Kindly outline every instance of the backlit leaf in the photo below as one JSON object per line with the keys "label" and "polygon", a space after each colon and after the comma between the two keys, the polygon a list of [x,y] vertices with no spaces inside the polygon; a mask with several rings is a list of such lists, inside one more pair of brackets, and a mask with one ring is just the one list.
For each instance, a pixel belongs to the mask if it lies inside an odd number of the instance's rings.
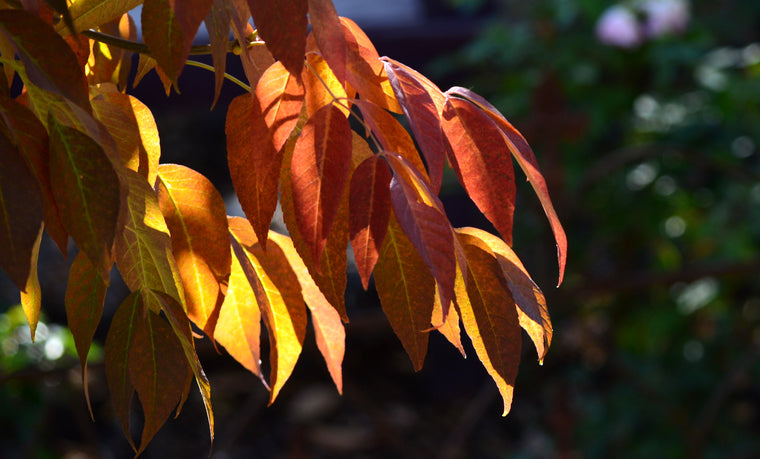
{"label": "backlit leaf", "polygon": [[247,0],[224,0],[232,21],[232,29],[234,37],[239,44],[243,44],[240,50],[240,57],[246,77],[249,83],[253,87],[256,85],[264,71],[274,63],[275,59],[265,45],[263,41],[257,40],[253,43],[249,43],[254,30],[249,21],[251,15],[249,9]]}
{"label": "backlit leaf", "polygon": [[144,416],[144,422],[138,455],[142,452],[155,434],[165,422],[180,402],[185,388],[192,375],[188,364],[184,357],[182,348],[169,323],[155,313],[148,311],[135,322],[133,339],[129,351],[129,376],[141,403]]}
{"label": "backlit leaf", "polygon": [[129,169],[125,174],[127,190],[123,205],[125,206],[121,216],[121,225],[124,229],[116,240],[115,244],[116,262],[122,277],[130,290],[142,292],[146,306],[155,312],[161,309],[160,301],[155,292],[163,292],[180,304],[185,304],[181,281],[172,251],[172,242],[166,223],[159,207],[157,196],[145,179]]}
{"label": "backlit leaf", "polygon": [[440,125],[439,114],[435,103],[427,90],[410,72],[390,61],[384,61],[386,73],[399,103],[424,156],[427,164],[430,177],[432,190],[437,193],[440,189],[446,157],[446,150]]}
{"label": "backlit leaf", "polygon": [[360,164],[352,174],[349,197],[350,209],[350,238],[358,270],[364,289],[368,287],[369,279],[377,261],[386,233],[391,210],[389,185],[392,177],[388,164],[380,157],[375,154]]}
{"label": "backlit leaf", "polygon": [[36,239],[31,254],[31,267],[25,287],[20,291],[20,301],[24,312],[29,324],[31,337],[34,342],[41,306],[41,290],[38,275],[38,266],[39,252],[42,235],[42,226],[36,231]]}
{"label": "backlit leaf", "polygon": [[292,74],[299,74],[303,66],[304,53],[308,22],[307,21],[308,0],[247,0],[256,27],[261,37],[265,42],[275,59],[279,60]]}
{"label": "backlit leaf", "polygon": [[448,307],[453,297],[456,261],[452,229],[439,200],[430,190],[422,177],[410,163],[401,156],[384,151],[384,155],[395,174],[390,186],[391,203],[400,226],[418,252],[436,281],[440,302],[444,309],[444,318],[448,312]]}
{"label": "backlit leaf", "polygon": [[346,40],[340,20],[332,1],[330,0],[308,0],[309,16],[314,36],[322,55],[329,64],[339,82],[345,82],[346,66]]}
{"label": "backlit leaf", "polygon": [[483,250],[477,241],[469,241],[473,237],[464,233],[459,233],[459,237],[463,244],[468,268],[467,281],[459,274],[456,280],[456,301],[461,315],[465,330],[470,338],[477,355],[490,375],[494,380],[502,396],[504,404],[504,417],[510,411],[515,381],[519,365],[522,341],[518,318],[513,300],[504,282],[501,268],[493,253]]}
{"label": "backlit leaf", "polygon": [[270,244],[265,253],[258,241],[254,246],[244,245],[242,241],[255,239],[250,227],[246,228],[244,223],[240,225],[230,225],[230,230],[234,236],[232,244],[234,252],[241,264],[250,263],[256,275],[249,277],[268,332],[270,343],[270,363],[271,367],[270,380],[271,389],[270,404],[274,401],[283,385],[290,376],[300,354],[306,331],[306,309],[299,282],[282,250],[275,244]]}
{"label": "backlit leaf", "polygon": [[194,38],[203,19],[211,8],[212,0],[186,0],[178,2],[170,0],[145,0],[142,11],[141,20],[144,40],[153,56],[172,82],[176,82],[183,68],[191,47]]}
{"label": "backlit leaf", "polygon": [[536,347],[539,362],[542,362],[551,343],[553,331],[545,299],[541,291],[533,281],[522,263],[514,252],[504,241],[493,235],[482,230],[474,228],[458,228],[457,233],[470,236],[467,241],[472,244],[477,244],[485,250],[492,251],[500,265],[508,287],[516,305],[520,326],[526,331]]}
{"label": "backlit leaf", "polygon": [[226,281],[230,274],[230,265],[231,261],[226,214],[223,199],[208,179],[185,166],[164,164],[159,167],[159,180],[156,187],[159,205],[171,235],[172,249],[183,285],[187,302],[188,317],[209,335],[213,337],[213,329],[218,313],[218,306],[221,293],[219,284]]}
{"label": "backlit leaf", "polygon": [[424,87],[434,104],[439,114],[442,114],[445,102],[446,102],[446,95],[442,92],[438,86],[423,75],[415,70],[393,59],[385,56],[379,59],[387,66],[391,65],[394,70],[399,69],[412,78],[418,83]]}
{"label": "backlit leaf", "polygon": [[516,191],[512,159],[496,125],[486,115],[470,102],[455,98],[449,98],[446,103],[441,121],[441,125],[451,148],[449,159],[461,183],[475,204],[494,226],[508,244],[512,245],[512,232],[515,198]]}
{"label": "backlit leaf", "polygon": [[231,179],[242,208],[260,240],[265,241],[273,215],[276,209],[278,195],[279,173],[282,160],[282,154],[274,146],[270,131],[256,97],[248,93],[236,97],[230,104],[227,114],[225,129],[227,140],[227,156]]}
{"label": "backlit leaf", "polygon": [[466,358],[466,354],[463,346],[461,342],[460,317],[457,308],[449,307],[444,321],[443,313],[443,309],[440,304],[439,296],[436,293],[434,307],[432,312],[431,323],[436,329],[440,333],[460,352],[462,356]]}
{"label": "backlit leaf", "polygon": [[334,382],[339,393],[342,393],[342,363],[345,351],[345,330],[340,315],[323,294],[310,275],[308,269],[296,251],[291,239],[271,230],[269,236],[282,250],[299,281],[303,298],[310,311],[317,345],[326,362],[328,370]]}
{"label": "backlit leaf", "polygon": [[230,13],[226,4],[226,0],[213,0],[211,8],[204,19],[204,23],[208,33],[215,76],[214,99],[213,97],[212,108],[216,105],[223,83],[226,66],[226,59],[228,51],[228,44],[231,21]]}
{"label": "backlit leaf", "polygon": [[407,237],[395,218],[391,218],[388,229],[374,273],[375,283],[383,310],[396,334],[410,358],[416,372],[422,368],[427,349],[429,334],[425,331],[430,328],[431,314],[433,310],[435,291],[435,283],[417,249]]}
{"label": "backlit leaf", "polygon": [[41,19],[31,14],[21,10],[0,10],[0,31],[14,43],[19,57],[23,63],[30,81],[41,88],[67,98],[85,110],[89,112],[89,100],[86,80],[82,68],[78,63],[77,57],[65,41],[47,24]]}
{"label": "backlit leaf", "polygon": [[[117,18],[131,10],[143,2],[140,0],[77,0],[69,5],[69,12],[76,30],[81,31],[93,28]],[[56,31],[63,35],[71,33],[62,21],[56,27]]]}
{"label": "backlit leaf", "polygon": [[535,155],[525,139],[513,125],[491,104],[482,97],[468,89],[459,87],[453,87],[446,92],[449,94],[464,97],[478,106],[496,123],[501,130],[509,149],[527,177],[538,197],[551,226],[557,245],[559,272],[558,286],[562,283],[566,263],[567,251],[567,240],[566,235],[551,201],[545,180],[539,169]]}
{"label": "backlit leaf", "polygon": [[104,355],[106,379],[115,413],[127,440],[135,451],[136,447],[130,433],[130,418],[132,402],[135,390],[130,376],[129,363],[130,349],[134,340],[138,321],[144,320],[144,306],[139,292],[132,292],[121,304],[116,310],[112,319],[104,347]]}
{"label": "backlit leaf", "polygon": [[25,290],[33,263],[32,254],[43,219],[43,199],[37,181],[28,168],[26,162],[19,151],[6,136],[0,133],[0,248],[0,266],[21,291]]}
{"label": "backlit leaf", "polygon": [[75,129],[61,125],[52,117],[49,123],[50,135],[50,170],[55,171],[50,178],[52,190],[64,228],[72,237],[77,245],[98,269],[103,279],[107,279],[113,262],[111,252],[114,240],[121,201],[119,179],[113,165],[100,145],[86,135]]}
{"label": "backlit leaf", "polygon": [[300,232],[310,249],[312,260],[317,262],[325,246],[329,232],[337,214],[350,175],[351,159],[351,133],[348,121],[339,109],[331,105],[323,108],[311,117],[303,129],[295,145],[291,166],[291,179],[295,217]]}
{"label": "backlit leaf", "polygon": [[277,62],[267,69],[255,88],[255,93],[264,116],[265,121],[271,133],[275,150],[280,151],[297,125],[304,100],[304,87],[300,80],[287,71],[281,62]]}
{"label": "backlit leaf", "polygon": [[305,96],[306,110],[309,117],[313,116],[323,107],[334,103],[337,98],[343,103],[336,106],[348,117],[349,112],[348,108],[344,106],[346,103],[347,93],[345,88],[336,77],[325,60],[318,54],[311,52],[306,55],[307,64],[302,73],[302,77],[305,88]]}
{"label": "backlit leaf", "polygon": [[87,373],[87,358],[94,334],[102,316],[107,285],[100,276],[97,269],[83,252],[79,252],[70,268],[67,287],[65,295],[65,303],[67,322],[74,339],[76,349],[79,356],[85,395],[88,407],[92,417],[92,409],[90,403]]}

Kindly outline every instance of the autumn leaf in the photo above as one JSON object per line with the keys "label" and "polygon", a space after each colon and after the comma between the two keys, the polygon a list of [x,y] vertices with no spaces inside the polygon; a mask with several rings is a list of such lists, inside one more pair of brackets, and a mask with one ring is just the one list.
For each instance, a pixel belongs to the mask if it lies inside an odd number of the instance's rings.
{"label": "autumn leaf", "polygon": [[456,95],[465,98],[475,104],[489,116],[498,126],[502,132],[508,147],[513,156],[520,166],[537,195],[548,218],[557,244],[559,271],[558,286],[563,282],[567,253],[567,238],[551,200],[545,180],[539,169],[535,155],[525,139],[513,125],[491,104],[482,97],[467,88],[453,87],[447,91],[446,95]]}
{"label": "autumn leaf", "polygon": [[329,232],[337,214],[350,175],[351,141],[351,133],[348,121],[339,109],[331,105],[321,109],[307,122],[295,144],[291,166],[291,181],[295,218],[301,234],[310,249],[312,260],[317,263],[326,243]]}
{"label": "autumn leaf", "polygon": [[[81,31],[93,28],[117,18],[131,10],[142,3],[142,0],[77,0],[69,5],[68,10],[73,22],[74,27],[77,31]],[[63,22],[56,25],[56,31],[64,36],[70,33],[70,31]]]}
{"label": "autumn leaf", "polygon": [[[265,252],[248,225],[239,219],[230,223],[230,230],[233,235],[232,244],[234,253],[246,273],[246,263],[254,271],[248,277],[267,328],[270,341],[270,383],[271,387],[270,404],[274,401],[283,385],[290,376],[300,354],[306,331],[306,309],[298,280],[282,250],[272,243]],[[256,241],[252,247],[244,242]]]}
{"label": "autumn leaf", "polygon": [[509,290],[516,305],[520,325],[527,333],[536,347],[539,362],[543,362],[545,356],[551,343],[553,331],[545,299],[541,291],[533,281],[522,263],[514,252],[504,241],[489,233],[475,228],[460,228],[456,231],[461,235],[467,235],[469,243],[477,245],[486,251],[491,251],[498,261]]}
{"label": "autumn leaf", "polygon": [[435,282],[417,248],[406,235],[395,218],[391,218],[374,274],[376,288],[385,314],[411,360],[416,372],[422,368],[427,349],[429,334],[425,331],[430,328],[431,315],[433,310],[435,291]]}
{"label": "autumn leaf", "polygon": [[50,137],[50,169],[57,172],[50,176],[51,187],[64,228],[72,237],[79,248],[85,252],[90,260],[98,269],[103,279],[107,279],[113,262],[111,252],[115,236],[121,201],[121,195],[119,178],[111,162],[100,145],[86,135],[75,129],[60,125],[52,116],[49,121]]}
{"label": "autumn leaf", "polygon": [[465,330],[470,338],[477,355],[490,375],[494,380],[502,396],[504,404],[503,417],[510,411],[515,381],[519,365],[522,341],[518,318],[513,299],[504,282],[501,268],[493,253],[483,250],[478,241],[471,241],[472,236],[465,233],[457,233],[463,244],[468,272],[466,283],[460,271],[456,279],[456,300]]}
{"label": "autumn leaf", "polygon": [[213,337],[215,323],[221,296],[220,283],[226,282],[230,274],[231,258],[224,202],[220,194],[204,176],[184,166],[163,164],[159,168],[159,179],[157,185],[158,203],[171,235],[172,249],[182,281],[186,299],[188,316],[197,326]]}
{"label": "autumn leaf", "polygon": [[42,236],[42,226],[37,230],[36,239],[31,252],[31,267],[27,281],[20,293],[20,301],[24,312],[30,327],[30,334],[32,342],[34,342],[41,306],[41,289],[38,276],[38,266],[39,252]]}
{"label": "autumn leaf", "polygon": [[358,270],[364,289],[368,288],[369,278],[378,259],[388,226],[391,208],[389,188],[392,176],[387,163],[379,156],[373,155],[358,166],[352,175],[349,192],[350,214],[350,238]]}
{"label": "autumn leaf", "polygon": [[466,358],[466,354],[463,346],[461,340],[460,317],[456,307],[449,307],[445,318],[444,318],[439,295],[436,294],[431,319],[431,323],[439,333],[457,349],[464,358]]}
{"label": "autumn leaf", "polygon": [[257,40],[251,42],[254,30],[249,21],[251,14],[246,0],[224,0],[222,3],[226,5],[232,21],[232,30],[235,39],[240,46],[240,58],[246,78],[251,86],[255,86],[266,69],[270,67],[276,61],[263,41]]}
{"label": "autumn leaf", "polygon": [[73,336],[82,371],[82,378],[86,400],[90,414],[94,418],[90,402],[87,373],[87,358],[96,329],[102,317],[107,284],[101,277],[97,269],[83,252],[79,252],[70,268],[68,282],[65,297],[65,303],[67,322]]}
{"label": "autumn leaf", "polygon": [[449,98],[446,103],[441,121],[441,126],[447,137],[451,150],[449,160],[467,194],[498,231],[507,244],[512,245],[512,230],[516,189],[512,161],[498,128],[486,115],[469,102],[461,99]]}
{"label": "autumn leaf", "polygon": [[349,108],[346,104],[349,96],[345,87],[335,76],[328,64],[321,55],[310,51],[306,56],[306,65],[302,73],[302,78],[305,88],[305,97],[306,111],[309,118],[313,117],[319,110],[328,105],[334,104],[337,101],[344,101],[336,106],[345,114],[346,118],[350,112]]}
{"label": "autumn leaf", "polygon": [[332,0],[308,0],[309,16],[314,36],[322,55],[329,64],[338,81],[342,83],[346,78],[346,40],[340,20]]}
{"label": "autumn leaf", "polygon": [[24,291],[32,268],[32,254],[43,220],[43,199],[37,181],[30,171],[22,155],[5,135],[0,134],[0,247],[0,265],[19,289]]}
{"label": "autumn leaf", "polygon": [[257,237],[265,241],[273,215],[276,209],[278,195],[279,173],[283,155],[275,149],[270,132],[256,97],[251,94],[243,94],[234,98],[228,109],[225,128],[227,139],[227,156],[231,179],[242,208],[253,227]]}
{"label": "autumn leaf", "polygon": [[308,22],[307,17],[308,4],[306,0],[248,0],[250,11],[259,34],[272,54],[274,58],[282,62],[286,69],[293,74],[300,74],[303,64]]}
{"label": "autumn leaf", "polygon": [[304,101],[304,88],[299,78],[287,71],[281,62],[277,62],[267,69],[255,88],[255,94],[257,98],[266,123],[271,133],[275,150],[280,151],[297,125]]}
{"label": "autumn leaf", "polygon": [[82,68],[78,63],[76,55],[64,40],[51,27],[38,17],[21,10],[0,10],[0,32],[13,42],[19,57],[23,63],[30,81],[38,87],[59,95],[73,102],[86,111],[90,111],[88,92],[86,81]]}
{"label": "autumn leaf", "polygon": [[[420,73],[404,64],[386,56],[384,56],[379,59],[384,63],[386,70],[390,66],[394,72],[398,73],[400,71],[407,75],[421,85],[430,97],[440,115],[442,114],[444,105],[446,101],[447,97],[436,84]],[[389,84],[392,88],[393,85],[390,81],[390,75],[388,75],[389,79]]]}
{"label": "autumn leaf", "polygon": [[308,269],[296,250],[291,239],[274,231],[270,231],[269,236],[272,241],[276,243],[283,252],[298,279],[304,300],[311,313],[313,327],[317,346],[324,358],[329,372],[339,393],[342,393],[342,363],[345,351],[345,330],[339,313],[329,302],[310,275]]}
{"label": "autumn leaf", "polygon": [[215,76],[214,96],[211,108],[214,108],[219,97],[223,83],[226,67],[226,60],[228,52],[228,44],[231,21],[229,10],[225,0],[212,0],[212,5],[204,19],[205,26],[208,33]]}

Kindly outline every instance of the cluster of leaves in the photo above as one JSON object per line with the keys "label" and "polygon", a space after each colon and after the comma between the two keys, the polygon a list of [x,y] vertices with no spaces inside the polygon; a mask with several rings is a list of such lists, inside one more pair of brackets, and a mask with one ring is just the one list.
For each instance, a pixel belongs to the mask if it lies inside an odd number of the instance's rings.
{"label": "cluster of leaves", "polygon": [[[64,254],[70,236],[80,250],[70,269],[65,305],[83,371],[114,263],[131,292],[114,314],[105,345],[106,376],[117,416],[134,449],[140,453],[172,412],[182,406],[194,378],[205,402],[212,439],[214,425],[209,386],[195,351],[192,324],[263,380],[274,400],[296,364],[306,333],[308,308],[318,347],[340,392],[344,337],[347,246],[351,245],[364,288],[372,276],[388,320],[417,369],[423,365],[430,330],[440,332],[462,352],[460,323],[472,341],[476,354],[499,387],[508,413],[521,352],[521,328],[526,330],[543,360],[553,334],[543,296],[511,248],[515,190],[512,156],[525,173],[543,205],[557,240],[561,283],[567,243],[531,149],[520,133],[485,99],[459,86],[443,92],[421,74],[389,58],[380,58],[366,35],[351,20],[339,18],[330,0],[144,1],[141,22],[145,44],[135,43],[135,26],[128,12],[141,1],[83,0],[74,2],[0,2],[0,79],[0,205],[0,265],[18,287],[33,337],[41,303],[36,267],[43,228]],[[239,53],[250,87],[227,107],[227,155],[232,181],[247,219],[227,217],[222,198],[206,177],[184,166],[160,163],[159,135],[149,108],[125,92],[133,52],[140,52],[136,81],[155,68],[169,93],[195,49],[190,45],[202,21],[209,31],[210,45],[199,50],[213,55],[218,97],[227,52]],[[437,196],[447,160],[474,203],[493,224],[501,237],[473,228],[452,228]],[[142,407],[145,422],[138,447],[130,434],[130,415],[135,393]],[[266,378],[260,364],[261,321],[270,337],[270,375]],[[290,236],[268,230],[279,200]],[[15,77],[24,84],[20,95],[9,91]]]}

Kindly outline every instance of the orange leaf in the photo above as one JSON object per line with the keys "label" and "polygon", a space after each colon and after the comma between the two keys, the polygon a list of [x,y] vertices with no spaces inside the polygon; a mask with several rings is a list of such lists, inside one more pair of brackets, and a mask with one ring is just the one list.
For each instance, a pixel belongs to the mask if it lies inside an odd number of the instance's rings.
{"label": "orange leaf", "polygon": [[278,152],[284,146],[297,124],[304,101],[304,87],[300,80],[287,71],[280,61],[270,66],[259,80],[255,90],[264,118],[273,138],[274,147]]}
{"label": "orange leaf", "polygon": [[293,74],[300,74],[303,64],[308,23],[307,18],[308,5],[306,0],[248,0],[248,5],[259,34],[274,57],[278,60]]}
{"label": "orange leaf", "polygon": [[[345,101],[348,96],[347,91],[343,84],[338,80],[322,56],[313,52],[309,52],[306,56],[307,65],[302,72],[302,77],[305,88],[305,95],[306,111],[309,118],[310,118],[323,107],[327,105],[333,104],[336,99]],[[337,107],[343,112],[345,116],[348,116],[349,110],[341,104]]]}
{"label": "orange leaf", "polygon": [[65,295],[65,305],[68,325],[73,336],[82,371],[82,379],[88,408],[93,418],[89,397],[87,371],[87,358],[94,334],[103,314],[104,303],[107,286],[96,269],[83,252],[79,252],[70,268],[67,287]]}
{"label": "orange leaf", "polygon": [[394,69],[400,69],[423,86],[433,102],[439,114],[442,114],[444,105],[447,97],[439,88],[439,87],[422,74],[411,68],[386,56],[380,58],[382,62],[386,64],[386,68],[389,63]]}
{"label": "orange leaf", "polygon": [[401,227],[421,257],[436,281],[440,303],[444,308],[444,318],[447,314],[449,305],[453,296],[456,262],[452,229],[450,224],[444,213],[442,204],[427,186],[423,178],[410,163],[400,156],[385,151],[382,156],[387,159],[394,173],[390,188],[391,201],[395,215]]}
{"label": "orange leaf", "polygon": [[463,233],[458,233],[464,247],[468,272],[466,283],[460,272],[457,276],[456,289],[456,300],[465,329],[479,358],[490,375],[495,381],[504,401],[504,417],[510,411],[515,380],[519,366],[522,339],[517,314],[512,297],[504,284],[501,267],[492,253],[481,249],[479,241],[472,241],[473,236]]}
{"label": "orange leaf", "polygon": [[137,322],[143,319],[144,306],[139,292],[132,292],[121,304],[117,309],[112,319],[104,347],[104,355],[106,379],[115,413],[129,444],[136,450],[130,431],[130,416],[132,402],[135,390],[130,376],[129,365],[130,349],[134,340]]}
{"label": "orange leaf", "polygon": [[311,313],[312,320],[317,346],[324,358],[329,372],[339,393],[342,393],[342,363],[345,351],[345,331],[340,315],[323,294],[309,273],[308,269],[296,250],[291,239],[274,231],[270,231],[269,237],[280,247],[297,277],[300,284],[304,300]]}
{"label": "orange leaf", "polygon": [[309,15],[313,33],[322,55],[329,64],[338,81],[342,83],[345,81],[346,67],[346,38],[339,18],[332,0],[308,0]]}
{"label": "orange leaf", "polygon": [[[261,370],[260,363],[260,349],[261,315],[251,284],[237,258],[233,256],[228,288],[221,307],[215,330],[215,338],[227,351],[231,356],[247,369],[259,377],[262,381],[268,387]],[[234,224],[232,216],[230,223]],[[244,222],[244,219],[236,219]]]}
{"label": "orange leaf", "polygon": [[548,218],[557,244],[559,271],[558,287],[562,282],[567,258],[567,238],[551,200],[545,180],[539,169],[535,155],[525,139],[519,132],[493,105],[477,94],[465,88],[453,87],[447,91],[447,95],[457,95],[465,98],[475,104],[489,116],[498,126],[502,132],[509,149],[527,177],[537,195]]}
{"label": "orange leaf", "polygon": [[431,180],[432,190],[437,193],[440,189],[446,157],[446,150],[441,129],[439,115],[436,105],[427,89],[415,76],[402,67],[391,61],[384,61],[386,73],[394,92],[427,163]]}
{"label": "orange leaf", "polygon": [[204,23],[208,33],[215,76],[215,81],[214,96],[212,104],[212,110],[218,100],[223,83],[226,66],[226,59],[228,52],[228,44],[231,21],[231,17],[225,0],[212,0],[212,5],[204,19]]}
{"label": "orange leaf", "polygon": [[[264,43],[259,40],[252,46],[242,46],[240,50],[240,57],[244,72],[249,83],[252,87],[256,85],[264,71],[272,65],[275,61],[271,53],[266,46],[260,46]],[[232,29],[234,37],[239,44],[248,44],[254,29],[249,23],[250,15],[249,7],[246,0],[221,0],[227,6],[232,22]]]}
{"label": "orange leaf", "polygon": [[351,177],[349,198],[350,208],[350,238],[358,270],[364,289],[368,287],[369,279],[377,261],[386,233],[390,216],[390,194],[389,187],[392,176],[387,164],[381,157],[374,155],[362,162],[356,169]]}
{"label": "orange leaf", "polygon": [[76,56],[64,39],[54,31],[52,27],[36,16],[21,10],[6,10],[0,11],[0,32],[13,42],[19,57],[23,63],[28,77],[33,84],[43,89],[66,98],[89,113],[90,109],[86,78]]}
{"label": "orange leaf", "polygon": [[233,236],[232,242],[233,250],[245,271],[245,265],[250,264],[254,274],[248,276],[268,331],[270,341],[271,389],[270,404],[274,401],[283,385],[290,376],[300,354],[306,331],[306,309],[298,280],[282,250],[275,244],[271,244],[265,253],[258,241],[252,246],[243,243],[256,239],[250,227],[242,223],[229,226]]}
{"label": "orange leaf", "polygon": [[331,105],[319,110],[305,125],[295,145],[291,166],[291,182],[295,217],[299,230],[310,250],[312,259],[315,263],[319,260],[340,205],[350,175],[352,139],[348,121],[339,109]]}
{"label": "orange leaf", "polygon": [[498,128],[489,118],[472,104],[461,99],[449,98],[446,103],[441,121],[441,125],[451,148],[449,159],[462,185],[475,204],[494,226],[508,244],[512,245],[512,232],[516,189],[512,161]]}
{"label": "orange leaf", "polygon": [[186,295],[188,316],[200,328],[213,337],[221,292],[220,283],[226,282],[230,274],[231,254],[230,256],[227,222],[223,198],[207,178],[185,166],[164,164],[159,167],[159,180],[156,186],[160,208],[172,237],[172,251],[175,257]]}
{"label": "orange leaf", "polygon": [[231,103],[228,110],[225,129],[227,138],[228,163],[233,185],[243,210],[251,223],[258,238],[265,242],[269,227],[276,208],[278,196],[279,172],[283,155],[275,149],[272,141],[271,134],[259,105],[258,99],[251,94],[247,93],[236,97]]}
{"label": "orange leaf", "polygon": [[443,310],[440,304],[439,296],[436,293],[434,306],[431,318],[431,323],[439,333],[441,333],[466,359],[466,354],[461,341],[460,318],[456,308],[449,307],[444,321]]}
{"label": "orange leaf", "polygon": [[24,159],[20,153],[4,135],[0,133],[0,193],[0,261],[0,266],[20,290],[24,291],[32,268],[32,254],[43,219],[43,200],[37,181],[30,171]]}
{"label": "orange leaf", "polygon": [[138,455],[146,448],[149,442],[182,400],[184,390],[192,376],[189,366],[183,355],[183,350],[172,329],[171,325],[157,314],[147,311],[134,322],[134,333],[128,356],[129,361],[128,366],[129,376],[140,400],[144,416],[144,422]]}
{"label": "orange leaf", "polygon": [[30,333],[32,341],[34,341],[41,307],[41,290],[38,275],[38,266],[39,252],[42,235],[42,226],[36,232],[37,236],[31,254],[31,267],[27,281],[25,286],[20,293],[20,301],[24,312],[30,327]]}
{"label": "orange leaf", "polygon": [[[90,29],[117,18],[131,10],[143,2],[140,0],[113,0],[109,1],[97,0],[79,0],[71,3],[68,7],[75,29],[79,31]],[[56,26],[56,31],[64,36],[70,33],[70,29],[66,26],[64,21],[60,21]]]}
{"label": "orange leaf", "polygon": [[382,307],[392,327],[410,358],[416,372],[422,368],[427,349],[429,335],[426,331],[429,327],[434,304],[435,283],[418,252],[419,251],[406,236],[396,219],[391,218],[388,229],[374,273],[375,283]]}
{"label": "orange leaf", "polygon": [[172,82],[176,82],[184,66],[194,38],[203,19],[211,8],[212,0],[188,0],[177,2],[170,0],[146,0],[143,5],[141,20],[144,40],[151,53]]}
{"label": "orange leaf", "polygon": [[501,267],[505,280],[517,307],[517,311],[520,325],[526,331],[536,347],[539,362],[542,362],[551,343],[553,331],[545,299],[541,291],[533,281],[522,263],[514,252],[504,241],[493,235],[482,230],[474,228],[458,228],[457,233],[470,236],[467,242],[477,244],[484,250],[493,252]]}
{"label": "orange leaf", "polygon": [[60,125],[52,116],[49,122],[50,134],[50,169],[56,173],[51,174],[51,187],[65,229],[72,237],[79,248],[85,252],[104,280],[108,279],[112,262],[111,250],[113,245],[121,203],[119,179],[113,165],[100,145],[86,135],[75,129]]}

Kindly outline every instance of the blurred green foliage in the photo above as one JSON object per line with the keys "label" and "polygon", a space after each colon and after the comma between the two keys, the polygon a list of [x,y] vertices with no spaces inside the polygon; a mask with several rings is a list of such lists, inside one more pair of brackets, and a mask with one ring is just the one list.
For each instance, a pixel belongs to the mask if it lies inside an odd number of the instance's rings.
{"label": "blurred green foliage", "polygon": [[[432,65],[428,72],[435,78],[462,82],[495,103],[525,135],[536,152],[568,234],[570,252],[565,285],[554,292],[552,266],[543,264],[553,250],[547,224],[525,186],[516,214],[515,247],[546,292],[555,327],[555,342],[542,369],[523,364],[517,384],[515,410],[537,403],[543,414],[527,423],[524,438],[544,438],[545,450],[526,440],[519,451],[529,457],[540,450],[550,456],[579,452],[582,457],[753,457],[760,449],[760,250],[760,2],[692,2],[690,22],[684,32],[651,39],[627,50],[603,44],[595,35],[595,23],[612,3],[598,0],[562,0],[530,2],[503,0],[472,44]],[[547,248],[544,254],[520,251],[540,244]],[[472,7],[481,2],[454,1]]]}

